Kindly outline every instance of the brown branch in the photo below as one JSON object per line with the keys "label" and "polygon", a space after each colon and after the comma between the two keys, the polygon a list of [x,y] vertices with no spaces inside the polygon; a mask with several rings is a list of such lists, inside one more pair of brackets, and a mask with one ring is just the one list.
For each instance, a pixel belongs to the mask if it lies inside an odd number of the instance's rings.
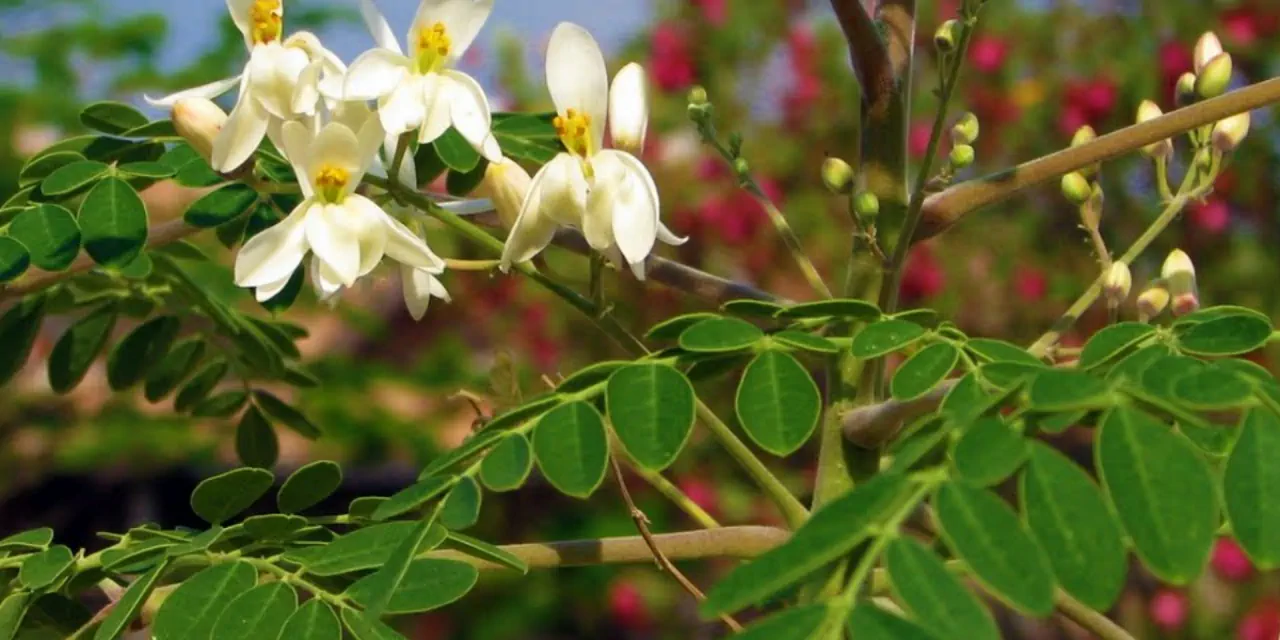
{"label": "brown branch", "polygon": [[[628,490],[622,470],[615,456],[611,456],[611,465],[622,496],[628,508],[631,517],[637,529],[660,569],[666,571],[675,578],[678,583],[699,602],[705,601],[706,597],[704,593],[668,559],[654,539],[649,527],[650,522],[646,515],[637,507]],[[720,614],[720,619],[736,633],[742,631],[742,626],[733,618],[727,614]]]}
{"label": "brown branch", "polygon": [[850,48],[851,62],[862,84],[864,97],[873,110],[888,109],[889,99],[895,87],[895,73],[890,61],[888,48],[869,13],[863,5],[862,0],[831,0],[831,5]]}
{"label": "brown branch", "polygon": [[928,196],[923,203],[921,222],[912,240],[918,242],[942,233],[972,211],[1006,199],[1020,191],[1083,168],[1139,149],[1145,146],[1218,121],[1236,114],[1280,102],[1280,78],[1273,78],[1220,96],[1173,111],[1153,120],[1130,126],[1097,138],[1089,143],[1067,149],[1027,162],[1005,171],[955,185],[941,192]]}
{"label": "brown branch", "polygon": [[[750,559],[769,551],[789,538],[791,532],[775,527],[749,525],[652,535],[652,541],[669,560],[676,561],[721,558]],[[501,549],[511,554],[533,569],[653,562],[653,555],[648,543],[639,536],[503,545]],[[509,569],[504,565],[475,557],[456,550],[432,550],[422,557],[443,558],[467,562],[482,571]]]}
{"label": "brown branch", "polygon": [[1092,633],[1102,640],[1134,640],[1133,636],[1126,631],[1116,623],[1103,614],[1095,611],[1072,597],[1059,588],[1055,593],[1055,605],[1060,614]]}
{"label": "brown branch", "polygon": [[894,437],[902,427],[920,417],[935,411],[950,390],[954,387],[958,380],[952,379],[943,383],[922,397],[908,401],[891,400],[854,409],[842,416],[841,427],[847,440],[861,447],[869,449],[877,447]]}

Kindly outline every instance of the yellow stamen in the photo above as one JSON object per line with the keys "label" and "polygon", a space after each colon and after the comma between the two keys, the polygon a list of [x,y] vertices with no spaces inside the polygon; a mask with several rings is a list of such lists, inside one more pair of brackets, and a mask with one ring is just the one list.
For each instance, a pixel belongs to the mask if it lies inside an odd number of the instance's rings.
{"label": "yellow stamen", "polygon": [[321,166],[314,180],[316,187],[317,194],[322,201],[333,204],[340,203],[344,196],[346,187],[350,179],[350,173],[344,168],[330,164],[326,164]]}
{"label": "yellow stamen", "polygon": [[419,73],[437,72],[443,67],[451,49],[451,39],[447,33],[444,23],[439,22],[429,24],[423,23],[418,30],[416,41],[416,61]]}
{"label": "yellow stamen", "polygon": [[254,44],[266,44],[278,40],[282,34],[282,0],[255,0],[250,10],[250,35]]}
{"label": "yellow stamen", "polygon": [[587,177],[593,177],[593,172],[589,159],[593,154],[591,128],[592,119],[590,115],[571,108],[566,110],[564,116],[556,116],[553,120],[553,125],[560,139],[568,151],[579,158],[582,164],[584,173]]}

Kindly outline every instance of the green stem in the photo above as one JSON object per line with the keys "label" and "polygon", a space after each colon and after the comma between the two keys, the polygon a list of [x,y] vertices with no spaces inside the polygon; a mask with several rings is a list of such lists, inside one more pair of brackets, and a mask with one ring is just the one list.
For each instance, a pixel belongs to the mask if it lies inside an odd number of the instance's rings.
{"label": "green stem", "polygon": [[699,399],[696,406],[697,415],[727,451],[752,478],[771,498],[779,508],[788,524],[793,529],[798,528],[808,518],[808,512],[803,505],[759,459],[708,406]]}
{"label": "green stem", "polygon": [[692,518],[700,526],[705,529],[715,529],[723,527],[716,519],[690,498],[674,484],[659,473],[648,470],[638,465],[632,464],[630,469],[637,474],[661,494]]}
{"label": "green stem", "polygon": [[411,138],[415,132],[406,132],[399,137],[388,173],[388,179],[393,182],[397,182],[400,169],[403,163],[404,158],[409,147]]}
{"label": "green stem", "polygon": [[1128,633],[1121,627],[1101,613],[1095,611],[1069,595],[1061,589],[1057,589],[1055,593],[1055,605],[1060,612],[1067,617],[1089,631],[1101,640],[1134,640],[1133,636]]}

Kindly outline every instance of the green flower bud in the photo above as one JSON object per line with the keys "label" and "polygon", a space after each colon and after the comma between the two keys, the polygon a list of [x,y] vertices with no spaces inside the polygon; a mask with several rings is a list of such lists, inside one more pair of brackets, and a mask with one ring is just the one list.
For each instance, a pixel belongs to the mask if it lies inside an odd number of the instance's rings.
{"label": "green flower bud", "polygon": [[1117,307],[1128,297],[1131,290],[1132,282],[1131,272],[1127,264],[1121,260],[1113,263],[1106,275],[1103,289],[1111,307]]}
{"label": "green flower bud", "polygon": [[739,157],[733,161],[733,170],[738,179],[744,181],[749,178],[750,167],[748,162],[745,158]]}
{"label": "green flower bud", "polygon": [[1166,258],[1162,266],[1161,276],[1165,281],[1171,300],[1171,309],[1175,316],[1185,315],[1199,308],[1199,304],[1194,264],[1186,253],[1179,249],[1175,249]]}
{"label": "green flower bud", "polygon": [[709,99],[706,89],[700,85],[695,85],[689,90],[687,100],[690,105],[700,105],[707,104]]}
{"label": "green flower bud", "polygon": [[1250,127],[1250,113],[1246,111],[1217,122],[1213,128],[1212,137],[1212,143],[1217,150],[1223,153],[1228,153],[1234,151],[1247,135]]}
{"label": "green flower bud", "polygon": [[962,169],[967,167],[973,163],[975,158],[975,151],[973,147],[967,144],[960,144],[953,147],[950,153],[949,160],[952,167],[956,169]]}
{"label": "green flower bud", "polygon": [[870,220],[875,218],[879,213],[879,202],[877,196],[873,193],[864,191],[856,195],[853,202],[854,210],[857,214],[865,220]]}
{"label": "green flower bud", "polygon": [[1168,305],[1170,300],[1170,294],[1164,287],[1156,285],[1149,288],[1141,293],[1138,297],[1136,302],[1139,313],[1140,320],[1145,322],[1161,314]]}
{"label": "green flower bud", "polygon": [[976,115],[970,112],[966,112],[952,128],[951,131],[952,139],[955,144],[971,144],[978,139],[980,131],[980,124]]}
{"label": "green flower bud", "polygon": [[1098,137],[1094,129],[1090,125],[1086,125],[1079,128],[1074,134],[1070,146],[1075,147],[1092,141]]}
{"label": "green flower bud", "polygon": [[1087,202],[1090,197],[1092,189],[1087,179],[1080,172],[1072,172],[1063,176],[1061,182],[1061,187],[1064,197],[1073,204],[1079,206]]}
{"label": "green flower bud", "polygon": [[1196,86],[1197,80],[1196,75],[1190,72],[1186,72],[1177,80],[1175,91],[1175,102],[1177,106],[1181,107],[1193,104],[1196,100]]}
{"label": "green flower bud", "polygon": [[1195,91],[1198,96],[1205,99],[1216,97],[1225,93],[1229,86],[1232,76],[1233,64],[1230,54],[1220,53],[1206,64],[1204,68],[1197,76]]}
{"label": "green flower bud", "polygon": [[709,119],[713,109],[711,103],[699,103],[701,104],[690,103],[687,107],[687,113],[689,118],[696,123],[702,123]]}
{"label": "green flower bud", "polygon": [[[1144,100],[1138,107],[1136,118],[1136,122],[1140,124],[1161,117],[1164,113],[1155,103],[1149,100]],[[1171,140],[1166,139],[1143,147],[1142,153],[1151,158],[1167,158],[1172,154],[1173,148]]]}
{"label": "green flower bud", "polygon": [[1194,70],[1196,74],[1200,74],[1207,66],[1209,62],[1224,51],[1220,41],[1214,32],[1205,32],[1198,40],[1194,48],[1193,61]]}
{"label": "green flower bud", "polygon": [[845,161],[836,157],[827,157],[821,165],[821,176],[824,184],[831,193],[838,195],[850,193],[852,189],[854,176],[852,167]]}
{"label": "green flower bud", "polygon": [[949,54],[953,52],[956,46],[958,21],[953,18],[944,22],[937,30],[934,35],[934,44],[938,51],[943,54]]}

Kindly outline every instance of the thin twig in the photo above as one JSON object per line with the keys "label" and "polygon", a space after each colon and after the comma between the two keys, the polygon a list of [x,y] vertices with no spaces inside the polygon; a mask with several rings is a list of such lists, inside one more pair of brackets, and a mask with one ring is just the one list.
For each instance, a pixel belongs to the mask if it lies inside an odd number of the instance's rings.
{"label": "thin twig", "polygon": [[[666,571],[675,578],[678,583],[699,602],[705,601],[706,597],[704,593],[668,559],[655,541],[649,527],[650,522],[645,514],[637,507],[628,490],[622,470],[615,456],[611,456],[611,465],[622,496],[629,510],[630,515],[639,533],[652,554],[659,568]],[[742,626],[728,614],[720,614],[720,619],[735,632],[741,632]]]}
{"label": "thin twig", "polygon": [[1106,616],[1090,608],[1069,595],[1065,591],[1058,589],[1055,594],[1055,605],[1061,614],[1095,635],[1101,640],[1134,640],[1133,636]]}

